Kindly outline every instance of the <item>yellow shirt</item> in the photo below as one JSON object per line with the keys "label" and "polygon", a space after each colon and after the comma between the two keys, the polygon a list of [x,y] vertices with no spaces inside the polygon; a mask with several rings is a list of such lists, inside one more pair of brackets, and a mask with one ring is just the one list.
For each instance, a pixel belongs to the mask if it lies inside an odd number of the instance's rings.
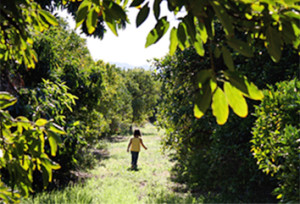
{"label": "yellow shirt", "polygon": [[131,151],[138,152],[140,151],[140,138],[134,138],[136,137],[132,138],[131,149]]}

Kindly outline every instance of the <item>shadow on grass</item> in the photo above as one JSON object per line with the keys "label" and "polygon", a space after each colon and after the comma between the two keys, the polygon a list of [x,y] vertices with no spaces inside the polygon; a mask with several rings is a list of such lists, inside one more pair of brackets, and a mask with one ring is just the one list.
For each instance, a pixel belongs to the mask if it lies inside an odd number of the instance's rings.
{"label": "shadow on grass", "polygon": [[127,167],[127,171],[131,171],[135,172],[140,171],[143,169],[141,168],[133,168],[129,167],[128,169]]}
{"label": "shadow on grass", "polygon": [[177,194],[173,192],[166,193],[162,192],[161,194],[157,195],[154,201],[154,203],[164,203],[177,204],[181,204],[206,203],[224,203],[224,202],[219,196],[205,195],[193,194],[189,193],[183,194]]}

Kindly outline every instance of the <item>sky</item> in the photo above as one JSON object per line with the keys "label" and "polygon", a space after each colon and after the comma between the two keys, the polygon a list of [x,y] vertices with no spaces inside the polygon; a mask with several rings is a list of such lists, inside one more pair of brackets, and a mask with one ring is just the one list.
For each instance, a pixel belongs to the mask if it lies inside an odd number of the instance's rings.
{"label": "sky", "polygon": [[[146,39],[149,32],[155,25],[156,21],[153,14],[151,11],[145,22],[140,26],[136,29],[135,19],[139,10],[140,9],[134,8],[130,8],[127,14],[131,23],[127,25],[125,30],[118,30],[118,36],[115,36],[106,25],[108,31],[104,34],[104,38],[101,40],[90,37],[86,37],[84,34],[80,34],[79,28],[76,32],[82,37],[86,39],[87,45],[90,52],[94,60],[98,60],[100,59],[107,63],[114,64],[122,68],[129,68],[140,67],[149,68],[152,63],[147,61],[156,58],[161,58],[165,56],[169,51],[169,32],[164,35],[156,44],[152,45],[147,48],[145,48]],[[60,10],[59,15],[66,19],[69,23],[71,29],[75,29],[75,22],[70,15],[69,17],[66,11],[61,12]],[[171,14],[167,10],[166,5],[162,5],[161,10],[161,14],[168,14],[168,20],[172,21],[169,29],[170,32],[172,24],[174,26],[176,22],[174,17],[169,15]]]}

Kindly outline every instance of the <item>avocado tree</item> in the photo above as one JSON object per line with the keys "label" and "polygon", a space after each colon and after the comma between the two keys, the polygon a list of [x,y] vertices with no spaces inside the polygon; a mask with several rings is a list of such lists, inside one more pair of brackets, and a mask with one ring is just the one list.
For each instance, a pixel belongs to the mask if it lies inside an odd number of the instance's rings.
{"label": "avocado tree", "polygon": [[[259,46],[265,46],[272,60],[276,62],[280,60],[282,48],[289,43],[298,49],[300,41],[299,0],[237,0],[216,0],[212,1],[206,0],[201,1],[193,0],[182,1],[172,0],[167,0],[168,10],[173,13],[178,21],[178,25],[172,28],[170,34],[170,54],[174,53],[178,46],[182,50],[192,45],[200,56],[204,56],[205,52],[209,53],[210,65],[198,75],[198,79],[195,83],[200,87],[194,107],[194,114],[197,118],[201,118],[210,106],[218,124],[224,124],[227,120],[230,106],[239,117],[246,117],[248,113],[245,97],[256,100],[261,100],[263,96],[262,92],[244,76],[235,71],[232,55],[237,53],[250,58],[254,56],[253,48]],[[47,5],[42,9],[39,1],[23,0],[16,1],[1,1],[1,24],[0,28],[1,36],[1,46],[0,59],[8,60],[12,59],[25,64],[29,67],[33,67],[37,57],[31,45],[30,29],[34,32],[41,32],[51,25],[56,25],[57,21],[49,12],[45,11]],[[136,7],[140,10],[136,18],[137,27],[144,23],[150,12],[150,0],[142,0],[124,1],[119,0],[115,1],[109,0],[104,1],[90,0],[64,0],[58,5],[66,5],[71,8],[72,3],[77,4],[81,2],[76,13],[76,27],[85,26],[89,34],[94,33],[99,25],[99,21],[103,21],[108,28],[116,35],[122,23],[128,22],[126,12],[128,7]],[[161,13],[161,4],[165,1],[159,0],[154,0],[152,8],[157,23],[147,36],[146,47],[158,42],[170,27],[169,19]],[[217,22],[221,23],[221,31],[226,35],[217,43],[211,43],[216,34],[213,25]],[[215,58],[222,55],[227,69],[217,70],[214,62]],[[184,16],[177,16],[180,11],[184,11]]]}

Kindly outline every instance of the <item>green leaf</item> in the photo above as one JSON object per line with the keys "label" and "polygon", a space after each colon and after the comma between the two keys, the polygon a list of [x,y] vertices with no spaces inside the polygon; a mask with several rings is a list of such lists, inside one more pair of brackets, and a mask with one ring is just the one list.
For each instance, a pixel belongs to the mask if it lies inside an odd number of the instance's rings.
{"label": "green leaf", "polygon": [[61,127],[54,123],[50,123],[49,128],[49,130],[53,131],[54,133],[61,134],[66,134],[62,127]]}
{"label": "green leaf", "polygon": [[180,45],[184,48],[185,47],[185,43],[187,39],[186,26],[183,22],[181,22],[178,27],[177,32],[177,36],[179,44]]}
{"label": "green leaf", "polygon": [[147,37],[146,43],[145,47],[147,47],[155,43],[160,40],[160,39],[167,31],[169,27],[169,22],[167,21],[167,17],[162,17],[157,23],[155,26],[155,28],[151,30]]}
{"label": "green leaf", "polygon": [[222,54],[224,62],[230,71],[234,71],[234,65],[233,60],[231,54],[228,49],[224,46],[222,46]]}
{"label": "green leaf", "polygon": [[228,118],[229,112],[228,104],[224,93],[221,88],[217,87],[212,97],[212,103],[211,105],[213,114],[216,118],[218,124],[221,125],[225,124]]}
{"label": "green leaf", "polygon": [[226,35],[233,35],[234,33],[234,31],[231,17],[228,15],[224,7],[217,1],[210,1],[211,4],[216,14],[216,15],[221,22],[224,28]]}
{"label": "green leaf", "polygon": [[254,57],[253,52],[250,46],[246,43],[240,40],[235,38],[230,38],[232,39],[228,39],[227,44],[228,42],[228,45],[241,54],[247,57]]}
{"label": "green leaf", "polygon": [[226,95],[227,100],[230,106],[237,115],[241,117],[246,117],[248,114],[248,107],[245,98],[244,98],[242,93],[228,82],[224,82],[224,91]]}
{"label": "green leaf", "polygon": [[134,0],[130,5],[129,7],[136,7],[140,5],[145,1],[143,0]]}
{"label": "green leaf", "polygon": [[267,48],[268,52],[269,53],[271,57],[274,62],[278,62],[280,60],[281,56],[281,38],[280,33],[270,26],[269,26],[266,31],[266,35],[268,44]]}
{"label": "green leaf", "polygon": [[56,26],[59,24],[56,18],[50,13],[42,9],[40,9],[39,12],[40,16],[41,14],[49,24]]}
{"label": "green leaf", "polygon": [[51,131],[46,132],[48,133],[48,139],[50,146],[51,150],[51,154],[52,156],[56,156],[57,148],[58,144],[62,143],[61,142],[61,138],[55,133]]}
{"label": "green leaf", "polygon": [[204,69],[206,70],[202,70],[198,73],[197,73],[196,77],[197,83],[199,88],[202,88],[203,87],[203,83],[204,84],[210,80],[213,76],[213,70],[211,69]]}
{"label": "green leaf", "polygon": [[90,34],[94,32],[96,28],[97,22],[97,11],[96,13],[95,8],[92,8],[89,12],[87,16],[86,24],[89,35]]}
{"label": "green leaf", "polygon": [[194,47],[196,51],[200,56],[204,56],[205,52],[205,50],[203,46],[203,43],[202,43],[200,34],[197,34],[196,37],[196,41],[194,43]]}
{"label": "green leaf", "polygon": [[202,86],[204,87],[200,90],[202,91],[197,93],[196,94],[194,109],[194,115],[196,118],[200,118],[204,115],[206,111],[209,107],[211,102],[211,91],[210,84],[208,83],[206,83]]}
{"label": "green leaf", "polygon": [[86,18],[91,5],[91,2],[87,0],[86,0],[82,2],[79,7],[77,11],[76,20],[76,28],[77,28],[83,23]]}
{"label": "green leaf", "polygon": [[300,20],[300,16],[299,12],[291,11],[292,10],[284,12],[284,15],[288,16],[292,18],[294,18],[298,20]]}
{"label": "green leaf", "polygon": [[250,83],[246,77],[247,76],[240,75],[239,73],[235,72],[228,71],[224,71],[224,73],[225,77],[229,80],[231,84],[243,93],[243,95],[251,99],[256,100],[261,100],[264,96],[262,92],[251,82]]}
{"label": "green leaf", "polygon": [[155,0],[153,6],[154,15],[157,21],[159,19],[160,11],[160,3],[163,1],[161,0]]}
{"label": "green leaf", "polygon": [[138,27],[145,21],[149,14],[150,10],[149,5],[148,7],[148,2],[147,4],[143,6],[143,7],[139,12],[136,19],[136,26]]}
{"label": "green leaf", "polygon": [[173,27],[170,33],[170,46],[169,48],[170,52],[169,50],[170,55],[173,55],[175,52],[178,44],[177,33],[177,29],[174,27]]}
{"label": "green leaf", "polygon": [[49,122],[45,119],[41,118],[39,119],[34,123],[38,126],[44,126]]}
{"label": "green leaf", "polygon": [[221,54],[221,51],[219,47],[215,47],[214,52],[214,56],[217,58],[219,58]]}
{"label": "green leaf", "polygon": [[196,39],[196,30],[194,20],[194,16],[189,13],[190,14],[186,15],[183,19],[184,24],[185,23],[187,30],[188,35],[192,41],[193,43]]}
{"label": "green leaf", "polygon": [[113,1],[104,1],[103,4],[105,8],[106,9],[104,9],[107,14],[108,12],[111,14],[109,14],[112,19],[117,20],[122,20],[126,21],[127,20],[127,16],[125,12],[121,6]]}
{"label": "green leaf", "polygon": [[0,110],[4,109],[15,104],[17,101],[17,99],[7,92],[0,92]]}
{"label": "green leaf", "polygon": [[205,45],[206,41],[207,43],[208,36],[206,28],[204,24],[200,23],[199,24],[198,28],[197,26],[197,31],[200,33],[201,39]]}

